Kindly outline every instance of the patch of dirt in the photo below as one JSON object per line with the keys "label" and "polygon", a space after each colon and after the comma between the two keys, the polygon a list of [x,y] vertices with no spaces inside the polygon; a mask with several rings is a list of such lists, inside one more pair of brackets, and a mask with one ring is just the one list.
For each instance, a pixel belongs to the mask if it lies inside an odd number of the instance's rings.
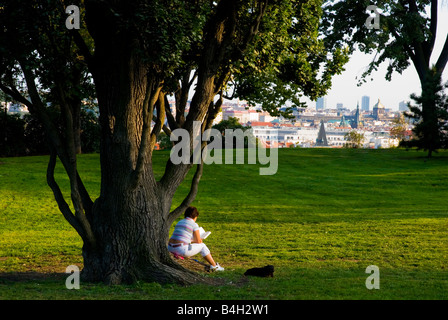
{"label": "patch of dirt", "polygon": [[34,281],[54,279],[62,279],[67,277],[67,273],[59,273],[37,272],[2,272],[4,273],[0,273],[0,283],[7,281],[17,282],[22,281]]}
{"label": "patch of dirt", "polygon": [[193,271],[206,273],[204,272],[209,272],[209,267],[206,263],[195,261],[195,259],[189,258],[185,258],[173,255],[173,260],[174,260],[185,268]]}
{"label": "patch of dirt", "polygon": [[[63,279],[67,277],[65,270],[69,264],[59,261],[59,263],[53,260],[51,265],[34,265],[29,267],[25,260],[23,266],[23,271],[4,272],[0,271],[0,282],[11,281],[15,282],[20,281],[30,281],[54,279]],[[200,273],[209,273],[209,265],[204,262],[190,258],[184,258],[173,256],[173,260],[174,260],[185,268],[192,271]],[[0,257],[0,262],[6,261],[9,257]],[[76,264],[82,271],[82,263]]]}
{"label": "patch of dirt", "polygon": [[[49,256],[47,260],[38,264],[34,263],[30,263],[27,259],[23,258],[20,270],[12,271],[8,272],[1,268],[1,263],[9,259],[11,257],[0,257],[0,284],[7,284],[13,282],[46,281],[46,280],[65,281],[67,275],[65,272],[67,266],[73,263],[73,257],[70,257],[70,262],[63,259],[57,259],[53,256]],[[182,257],[172,255],[174,261],[187,269],[200,274],[205,275],[210,273],[209,264],[200,257],[194,258],[180,258]],[[217,285],[235,285],[239,287],[247,284],[249,280],[246,276],[241,276],[241,279],[230,281],[228,279],[216,277],[205,277],[210,284]],[[82,270],[83,266],[81,259],[74,264]]]}

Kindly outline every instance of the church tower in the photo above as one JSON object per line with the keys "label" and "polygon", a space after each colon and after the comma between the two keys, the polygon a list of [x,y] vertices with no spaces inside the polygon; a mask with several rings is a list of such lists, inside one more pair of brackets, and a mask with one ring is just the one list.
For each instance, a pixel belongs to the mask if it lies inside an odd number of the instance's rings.
{"label": "church tower", "polygon": [[375,120],[381,120],[384,118],[385,114],[385,107],[380,101],[380,99],[378,99],[378,102],[374,105],[373,110],[373,115]]}
{"label": "church tower", "polygon": [[354,120],[351,125],[353,129],[357,129],[361,127],[362,127],[362,116],[360,112],[359,106],[359,102],[358,102],[356,111],[355,115]]}
{"label": "church tower", "polygon": [[321,119],[320,127],[316,141],[316,147],[324,147],[328,146],[328,142],[327,140],[325,128],[323,119],[322,121]]}

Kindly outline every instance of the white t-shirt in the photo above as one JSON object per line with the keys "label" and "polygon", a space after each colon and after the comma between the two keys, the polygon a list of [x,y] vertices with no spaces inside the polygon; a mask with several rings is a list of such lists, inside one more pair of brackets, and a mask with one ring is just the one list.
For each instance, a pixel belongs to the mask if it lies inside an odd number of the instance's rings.
{"label": "white t-shirt", "polygon": [[197,223],[191,218],[187,217],[187,218],[180,220],[176,225],[173,233],[171,237],[171,239],[177,240],[181,241],[185,243],[191,243],[191,240],[193,236],[193,232],[199,230],[199,227]]}

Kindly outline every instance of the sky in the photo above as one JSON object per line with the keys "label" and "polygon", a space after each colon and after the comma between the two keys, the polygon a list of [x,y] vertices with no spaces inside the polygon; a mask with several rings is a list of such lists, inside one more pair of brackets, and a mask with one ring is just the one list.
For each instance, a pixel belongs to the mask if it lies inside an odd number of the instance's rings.
{"label": "sky", "polygon": [[[380,98],[382,104],[387,108],[394,110],[398,110],[399,102],[404,101],[411,101],[410,96],[413,93],[421,94],[421,90],[418,76],[412,63],[401,75],[395,72],[392,75],[392,79],[389,83],[385,78],[387,66],[387,62],[383,63],[379,69],[367,78],[367,82],[358,87],[356,77],[360,77],[372,59],[374,55],[367,55],[361,52],[356,52],[345,66],[345,70],[342,74],[333,77],[333,84],[331,89],[326,96],[327,100],[327,108],[335,108],[337,103],[343,103],[344,107],[350,109],[355,109],[358,101],[361,108],[361,100],[364,95],[370,96],[370,111],[372,107]],[[448,33],[448,6],[444,5],[439,8],[438,28],[436,42],[432,57],[434,63],[440,53],[444,42]],[[448,66],[443,73],[443,81],[448,82]],[[315,108],[315,103],[307,99],[303,99],[307,103],[309,108]],[[369,80],[373,77],[373,81]]]}

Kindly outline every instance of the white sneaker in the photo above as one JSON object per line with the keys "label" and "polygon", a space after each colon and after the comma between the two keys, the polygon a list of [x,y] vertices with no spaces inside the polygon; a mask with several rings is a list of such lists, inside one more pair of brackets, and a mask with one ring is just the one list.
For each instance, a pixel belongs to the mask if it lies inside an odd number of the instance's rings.
{"label": "white sneaker", "polygon": [[210,266],[210,270],[213,271],[224,271],[224,269],[225,268],[221,267],[217,262],[215,266]]}

